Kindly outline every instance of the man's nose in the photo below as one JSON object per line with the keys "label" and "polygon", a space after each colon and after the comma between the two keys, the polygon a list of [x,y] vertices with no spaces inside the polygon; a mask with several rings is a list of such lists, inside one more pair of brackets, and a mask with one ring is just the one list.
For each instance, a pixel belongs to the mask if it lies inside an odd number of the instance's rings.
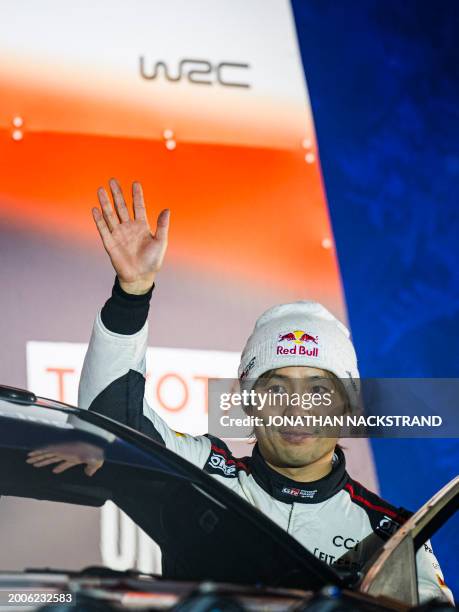
{"label": "man's nose", "polygon": [[292,417],[300,416],[304,416],[308,411],[302,406],[301,401],[301,395],[291,393],[288,395],[288,399],[283,406],[282,415]]}

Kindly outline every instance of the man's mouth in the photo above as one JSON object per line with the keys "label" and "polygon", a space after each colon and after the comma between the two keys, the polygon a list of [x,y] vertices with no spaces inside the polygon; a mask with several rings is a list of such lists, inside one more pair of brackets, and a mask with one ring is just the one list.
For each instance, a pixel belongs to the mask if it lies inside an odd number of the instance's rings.
{"label": "man's mouth", "polygon": [[295,428],[297,429],[282,429],[278,430],[280,437],[287,442],[293,444],[298,444],[302,443],[306,439],[312,438],[312,433],[308,432],[303,429]]}

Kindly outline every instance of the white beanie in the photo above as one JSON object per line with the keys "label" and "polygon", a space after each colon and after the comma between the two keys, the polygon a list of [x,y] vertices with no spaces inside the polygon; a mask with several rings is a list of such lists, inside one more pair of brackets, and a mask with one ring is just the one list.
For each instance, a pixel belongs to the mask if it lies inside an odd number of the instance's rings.
{"label": "white beanie", "polygon": [[267,310],[259,317],[242,353],[238,374],[241,384],[247,379],[251,388],[258,377],[270,370],[290,366],[308,366],[323,369],[333,373],[344,382],[350,381],[353,393],[357,393],[357,381],[359,377],[356,354],[351,340],[349,330],[324,307],[320,303],[306,300],[275,306]]}

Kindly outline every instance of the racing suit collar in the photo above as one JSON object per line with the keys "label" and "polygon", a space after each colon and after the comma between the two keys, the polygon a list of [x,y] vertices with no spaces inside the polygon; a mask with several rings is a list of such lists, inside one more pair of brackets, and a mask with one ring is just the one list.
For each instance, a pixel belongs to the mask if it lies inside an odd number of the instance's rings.
{"label": "racing suit collar", "polygon": [[274,498],[285,503],[305,503],[310,504],[319,503],[328,499],[341,490],[349,479],[346,469],[344,453],[339,447],[335,449],[332,471],[321,479],[310,482],[301,482],[293,480],[277,472],[268,466],[261,453],[257,443],[254,448],[251,460],[251,473],[257,484]]}

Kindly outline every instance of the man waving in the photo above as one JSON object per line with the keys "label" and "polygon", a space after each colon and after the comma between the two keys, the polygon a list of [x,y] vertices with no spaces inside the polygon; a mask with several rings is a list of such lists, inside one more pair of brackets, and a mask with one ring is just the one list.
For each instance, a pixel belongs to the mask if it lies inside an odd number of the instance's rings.
{"label": "man waving", "polygon": [[[153,290],[166,253],[170,215],[167,209],[159,214],[155,229],[149,226],[141,186],[138,182],[132,185],[132,211],[128,209],[119,184],[113,178],[110,182],[111,200],[104,188],[98,190],[100,208],[93,208],[93,216],[103,243],[117,275],[112,294],[96,318],[80,381],[79,398],[80,407],[100,412],[142,431],[207,472],[266,514],[318,557],[331,564],[342,567],[361,568],[373,551],[405,521],[410,513],[386,502],[351,478],[346,470],[344,453],[333,437],[315,436],[287,425],[268,428],[263,422],[254,426],[257,443],[250,457],[235,458],[223,440],[210,436],[177,435],[155,412],[145,399],[145,357],[147,346],[147,317]],[[321,305],[309,300],[273,306],[259,317],[243,351],[238,374],[242,386],[253,380],[250,387],[266,393],[332,393],[335,398],[334,409],[344,414],[352,403],[348,390],[359,377],[355,352],[346,327]],[[418,581],[421,601],[434,597],[452,598],[429,545],[417,552]],[[288,406],[283,413],[294,414],[297,408]],[[304,350],[293,350],[299,344],[309,347]]]}

